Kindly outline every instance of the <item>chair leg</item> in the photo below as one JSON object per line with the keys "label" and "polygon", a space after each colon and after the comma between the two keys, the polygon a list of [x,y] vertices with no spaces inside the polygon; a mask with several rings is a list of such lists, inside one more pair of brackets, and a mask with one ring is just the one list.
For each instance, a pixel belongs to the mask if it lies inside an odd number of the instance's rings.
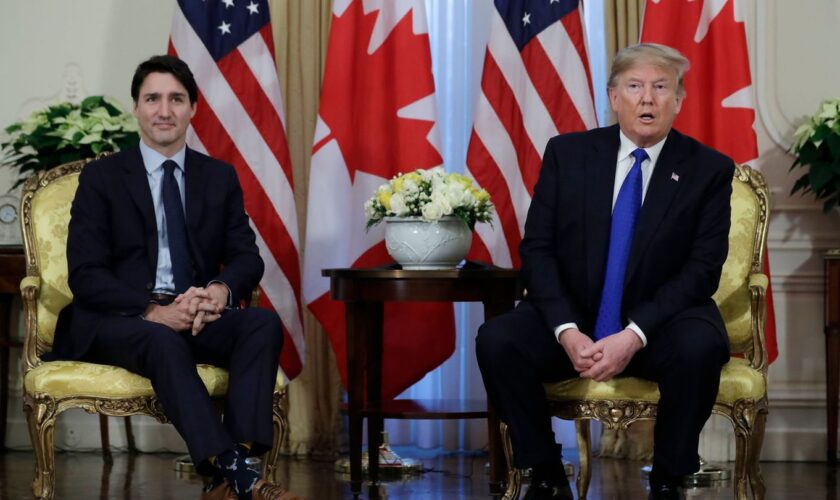
{"label": "chair leg", "polygon": [[288,424],[286,404],[286,393],[275,391],[274,395],[273,416],[273,441],[271,450],[269,450],[264,458],[263,475],[267,480],[276,481],[275,475],[277,468],[277,462],[280,450],[285,443],[288,433]]}
{"label": "chair leg", "polygon": [[578,499],[582,500],[586,499],[587,494],[591,479],[591,441],[590,420],[575,420],[575,424],[579,455],[580,465],[577,481]]}
{"label": "chair leg", "polygon": [[505,461],[507,465],[507,486],[502,498],[502,500],[518,500],[521,491],[522,471],[514,466],[512,444],[507,424],[500,421],[499,425],[503,450],[505,457]]}
{"label": "chair leg", "polygon": [[137,453],[136,443],[134,438],[132,425],[130,416],[126,416],[124,419],[124,422],[126,433],[127,446],[129,454],[133,454]]}
{"label": "chair leg", "polygon": [[736,457],[733,486],[736,500],[748,500],[748,462],[751,455],[750,449],[752,434],[752,427],[747,419],[739,419],[740,423],[735,423],[736,447]]}
{"label": "chair leg", "polygon": [[33,401],[25,394],[24,407],[31,441],[35,454],[35,476],[32,485],[33,498],[50,500],[54,497],[55,477],[54,436],[54,427],[57,416],[55,402],[48,398]]}
{"label": "chair leg", "polygon": [[113,459],[110,451],[110,447],[109,432],[107,416],[103,414],[99,414],[100,429],[102,453],[103,457],[106,463],[111,464],[113,463]]}
{"label": "chair leg", "polygon": [[764,500],[765,496],[765,487],[760,465],[760,456],[764,438],[767,413],[763,411],[759,411],[756,416],[751,438],[749,464],[747,464],[748,470],[749,480],[753,494],[754,500]]}

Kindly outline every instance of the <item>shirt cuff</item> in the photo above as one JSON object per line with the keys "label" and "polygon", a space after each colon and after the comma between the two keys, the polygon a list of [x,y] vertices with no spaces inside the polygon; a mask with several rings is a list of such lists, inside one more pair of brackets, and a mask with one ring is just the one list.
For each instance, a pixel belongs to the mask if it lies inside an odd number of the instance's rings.
{"label": "shirt cuff", "polygon": [[645,334],[637,324],[631,320],[631,321],[627,328],[633,331],[639,337],[642,342],[644,348],[647,344],[647,340]]}
{"label": "shirt cuff", "polygon": [[560,342],[560,337],[564,331],[571,328],[578,329],[577,323],[571,322],[569,323],[562,324],[554,328],[554,334],[558,343]]}
{"label": "shirt cuff", "polygon": [[232,308],[233,306],[233,298],[232,293],[228,285],[225,283],[219,280],[210,280],[212,281],[208,282],[207,287],[208,287],[213,284],[217,283],[223,285],[227,289],[228,293],[227,305],[225,306],[228,308]]}

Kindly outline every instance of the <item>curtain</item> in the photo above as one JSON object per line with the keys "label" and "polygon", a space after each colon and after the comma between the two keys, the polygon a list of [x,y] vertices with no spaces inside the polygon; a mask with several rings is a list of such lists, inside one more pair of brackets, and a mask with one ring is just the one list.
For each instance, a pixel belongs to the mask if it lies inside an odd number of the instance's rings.
{"label": "curtain", "polygon": [[642,23],[645,0],[604,0],[604,19],[606,52],[608,64],[619,49],[638,42]]}
{"label": "curtain", "polygon": [[[284,103],[287,136],[293,169],[294,186],[301,244],[305,241],[306,215],[310,157],[317,115],[331,16],[331,0],[269,0],[276,53],[276,60]],[[307,308],[303,306],[306,348],[303,371],[289,386],[289,438],[284,452],[294,454],[334,454],[339,429],[338,409],[342,388],[333,353],[326,336]]]}

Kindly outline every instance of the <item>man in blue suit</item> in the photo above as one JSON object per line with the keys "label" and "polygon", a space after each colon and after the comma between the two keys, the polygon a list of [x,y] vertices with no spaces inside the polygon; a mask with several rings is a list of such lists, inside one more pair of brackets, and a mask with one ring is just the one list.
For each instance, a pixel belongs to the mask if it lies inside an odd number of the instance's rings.
{"label": "man in blue suit", "polygon": [[[141,138],[139,146],[88,164],[82,172],[72,208],[67,247],[69,284],[75,298],[60,314],[51,359],[71,359],[119,366],[149,378],[167,416],[184,439],[199,472],[214,476],[208,489],[209,497],[280,498],[278,488],[260,479],[259,473],[246,465],[245,458],[271,449],[273,393],[282,341],[280,318],[273,310],[237,307],[259,283],[264,268],[244,209],[242,192],[234,167],[185,147],[186,130],[196,111],[197,85],[188,66],[173,56],[156,56],[138,65],[131,87]],[[218,417],[195,364],[207,363],[229,369],[229,382],[223,421]]]}
{"label": "man in blue suit", "polygon": [[716,399],[722,365],[728,360],[728,342],[723,320],[711,296],[716,291],[728,249],[731,185],[734,169],[732,160],[671,128],[685,97],[682,81],[689,62],[676,50],[656,44],[640,44],[623,49],[615,56],[608,85],[609,99],[619,123],[615,126],[555,137],[547,145],[521,243],[522,276],[528,295],[514,311],[483,324],[477,338],[477,358],[488,394],[510,431],[517,468],[533,468],[532,483],[525,498],[573,498],[554,441],[542,383],[581,377],[604,382],[619,374],[642,377],[657,382],[661,395],[654,435],[654,461],[650,481],[650,498],[682,498],[681,478],[698,470],[698,437]]}

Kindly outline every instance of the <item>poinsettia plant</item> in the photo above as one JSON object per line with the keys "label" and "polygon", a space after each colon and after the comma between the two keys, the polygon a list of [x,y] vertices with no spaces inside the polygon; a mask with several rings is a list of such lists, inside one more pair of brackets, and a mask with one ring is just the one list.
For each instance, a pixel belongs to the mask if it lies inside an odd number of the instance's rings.
{"label": "poinsettia plant", "polygon": [[103,96],[89,96],[80,103],[62,102],[34,112],[27,118],[4,128],[8,137],[0,141],[0,165],[18,169],[19,177],[15,187],[32,174],[64,163],[95,156],[101,153],[117,151],[137,144],[139,140],[137,121],[133,115],[124,111],[116,101]]}
{"label": "poinsettia plant", "polygon": [[840,204],[840,99],[823,101],[819,111],[808,119],[795,131],[792,152],[797,157],[791,168],[801,167],[807,170],[795,183],[790,193],[812,193],[816,199],[823,201],[823,211],[828,212]]}
{"label": "poinsettia plant", "polygon": [[486,190],[477,188],[469,177],[456,173],[446,173],[443,168],[437,167],[426,170],[418,170],[396,176],[388,182],[381,185],[370,199],[364,205],[368,228],[377,224],[387,217],[417,217],[429,222],[437,221],[446,216],[454,216],[460,218],[472,231],[477,222],[487,222],[491,220],[494,207]]}

